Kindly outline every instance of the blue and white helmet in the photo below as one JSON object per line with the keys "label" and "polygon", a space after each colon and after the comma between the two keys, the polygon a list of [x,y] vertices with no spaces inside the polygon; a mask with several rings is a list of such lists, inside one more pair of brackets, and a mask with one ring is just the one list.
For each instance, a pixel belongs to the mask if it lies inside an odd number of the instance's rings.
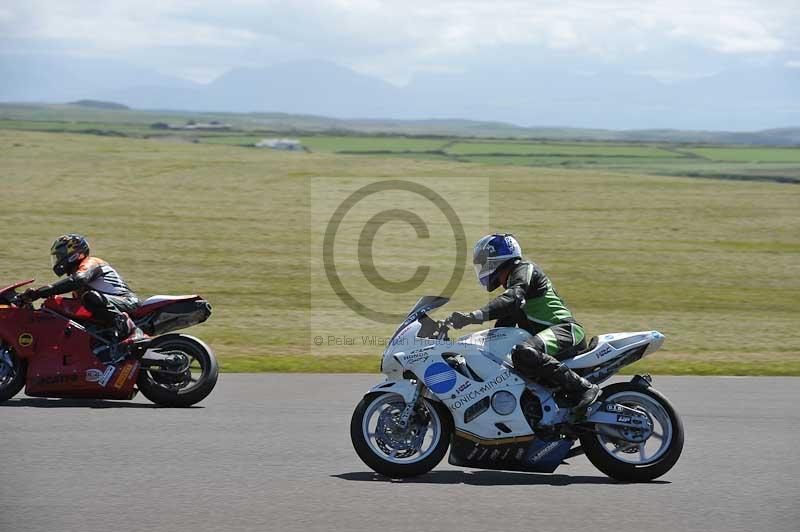
{"label": "blue and white helmet", "polygon": [[512,234],[492,234],[483,237],[476,243],[473,253],[473,263],[478,280],[485,289],[490,292],[496,289],[500,285],[496,275],[498,269],[509,260],[522,258],[521,246]]}

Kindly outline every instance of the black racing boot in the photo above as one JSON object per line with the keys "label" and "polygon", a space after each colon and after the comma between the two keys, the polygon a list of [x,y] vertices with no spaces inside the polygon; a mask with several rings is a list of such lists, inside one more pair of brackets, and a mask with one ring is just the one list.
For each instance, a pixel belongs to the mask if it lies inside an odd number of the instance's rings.
{"label": "black racing boot", "polygon": [[114,317],[113,328],[108,343],[97,348],[93,352],[96,357],[104,364],[116,364],[121,361],[127,356],[129,344],[144,337],[143,333],[138,329],[133,321],[127,313],[122,313]]}
{"label": "black racing boot", "polygon": [[124,312],[114,317],[114,326],[116,339],[118,343],[123,341],[129,337],[135,332],[136,328],[135,324],[129,316],[128,314]]}
{"label": "black racing boot", "polygon": [[564,392],[569,400],[575,403],[573,408],[580,409],[587,407],[596,401],[601,392],[599,386],[591,383],[574,372],[564,365],[562,363],[559,368],[555,370],[551,376],[551,380]]}
{"label": "black racing boot", "polygon": [[594,402],[600,394],[600,388],[575,373],[554,357],[525,344],[519,344],[512,350],[512,359],[515,369],[524,375],[534,380],[544,381],[547,385],[558,389],[566,395],[568,400],[575,403],[575,408],[583,408]]}

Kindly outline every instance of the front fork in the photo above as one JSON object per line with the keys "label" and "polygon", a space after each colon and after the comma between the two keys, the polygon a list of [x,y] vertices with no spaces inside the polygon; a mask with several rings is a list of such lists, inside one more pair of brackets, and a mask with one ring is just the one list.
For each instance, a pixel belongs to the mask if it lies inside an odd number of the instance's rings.
{"label": "front fork", "polygon": [[14,371],[14,363],[10,352],[10,348],[5,345],[1,340],[0,342],[0,379],[4,379],[9,373]]}
{"label": "front fork", "polygon": [[421,380],[417,380],[411,400],[407,402],[405,407],[397,423],[402,429],[406,428],[410,419],[417,407],[421,398],[423,389],[423,384]]}

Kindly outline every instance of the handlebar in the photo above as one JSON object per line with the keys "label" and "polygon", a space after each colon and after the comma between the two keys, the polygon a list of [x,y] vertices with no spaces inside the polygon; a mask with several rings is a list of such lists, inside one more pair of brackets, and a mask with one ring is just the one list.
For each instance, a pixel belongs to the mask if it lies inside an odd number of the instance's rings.
{"label": "handlebar", "polygon": [[33,303],[24,299],[23,294],[15,294],[9,301],[10,304],[19,308],[33,308]]}
{"label": "handlebar", "polygon": [[448,317],[438,322],[438,329],[437,340],[444,340],[448,339],[448,332],[452,326],[452,320]]}

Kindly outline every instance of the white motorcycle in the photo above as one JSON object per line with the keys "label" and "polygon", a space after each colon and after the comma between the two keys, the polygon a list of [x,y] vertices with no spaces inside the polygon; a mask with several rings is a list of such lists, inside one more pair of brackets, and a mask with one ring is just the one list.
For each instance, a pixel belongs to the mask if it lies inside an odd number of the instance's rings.
{"label": "white motorcycle", "polygon": [[[449,322],[432,320],[427,314],[450,301],[442,297],[427,296],[420,299],[396,331],[383,354],[381,370],[388,380],[372,388],[356,407],[351,420],[351,440],[358,455],[372,470],[392,478],[414,477],[434,469],[450,447],[449,464],[466,467],[552,473],[568,457],[584,454],[604,474],[622,481],[650,481],[668,472],[677,461],[683,448],[684,434],[681,420],[670,402],[652,387],[650,375],[636,376],[629,382],[608,385],[595,403],[578,412],[569,407],[561,394],[515,372],[510,355],[513,347],[531,337],[527,331],[517,328],[495,328],[448,340]],[[656,331],[607,334],[592,338],[586,351],[562,362],[593,383],[602,383],[624,367],[661,348],[665,336]]]}

